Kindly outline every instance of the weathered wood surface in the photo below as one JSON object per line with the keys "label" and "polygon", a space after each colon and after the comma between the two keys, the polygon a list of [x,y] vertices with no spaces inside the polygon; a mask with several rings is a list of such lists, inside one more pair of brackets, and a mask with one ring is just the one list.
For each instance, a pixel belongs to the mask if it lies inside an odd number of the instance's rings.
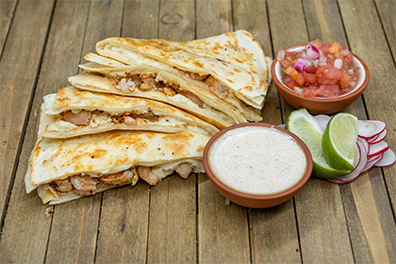
{"label": "weathered wood surface", "polygon": [[[364,174],[356,181],[343,187],[313,178],[294,198],[279,206],[267,209],[247,209],[234,204],[226,205],[226,199],[216,191],[205,174],[193,175],[187,180],[176,177],[169,177],[153,188],[140,181],[137,186],[119,188],[94,196],[57,206],[43,206],[35,193],[25,194],[24,178],[30,153],[35,143],[39,111],[43,96],[68,84],[67,78],[79,72],[78,66],[86,53],[93,51],[96,42],[107,37],[159,38],[183,41],[206,37],[240,29],[249,30],[257,39],[268,56],[274,57],[280,49],[319,38],[326,42],[341,41],[366,62],[370,70],[371,80],[363,96],[345,110],[361,118],[380,119],[387,122],[389,132],[386,140],[392,148],[396,148],[396,116],[395,19],[396,1],[388,0],[203,0],[0,0],[0,229],[0,263],[203,263],[334,263],[367,262],[387,263],[396,262],[396,227],[395,223],[396,167],[375,168]],[[271,84],[262,113],[264,123],[283,124],[293,108],[278,96],[275,86]]]}

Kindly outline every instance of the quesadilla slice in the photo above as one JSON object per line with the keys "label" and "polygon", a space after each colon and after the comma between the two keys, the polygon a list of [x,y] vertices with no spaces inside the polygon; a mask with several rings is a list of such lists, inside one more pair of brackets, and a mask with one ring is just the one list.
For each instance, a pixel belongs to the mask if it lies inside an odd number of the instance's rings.
{"label": "quesadilla slice", "polygon": [[141,65],[129,66],[112,68],[96,63],[91,63],[89,72],[70,77],[69,80],[73,86],[86,90],[136,97],[146,98],[166,103],[186,111],[214,125],[220,129],[236,124],[247,122],[246,118],[230,106],[200,87],[196,86],[177,76],[157,68]]}
{"label": "quesadilla slice", "polygon": [[135,185],[140,178],[151,185],[155,185],[167,176],[175,172],[185,179],[193,172],[197,173],[204,172],[202,161],[203,151],[209,137],[196,133],[185,131],[171,134],[146,131],[114,131],[61,140],[44,138],[39,139],[32,153],[29,167],[25,177],[26,192],[29,193],[37,188],[38,194],[44,203],[56,204],[95,194],[115,187],[129,184]]}
{"label": "quesadilla slice", "polygon": [[188,130],[210,136],[219,131],[216,127],[198,118],[179,109],[163,103],[147,99],[122,96],[85,91],[72,87],[65,87],[58,90],[57,94],[50,94],[44,97],[40,119],[39,137],[52,138],[65,138],[114,130],[146,130],[173,133]]}
{"label": "quesadilla slice", "polygon": [[251,107],[261,111],[269,83],[269,63],[270,59],[266,57],[257,40],[248,31],[240,30],[199,40],[182,42],[154,39],[111,38],[100,41],[96,46],[96,52],[100,55],[114,60],[124,64],[133,65],[137,62],[178,74],[189,81],[194,80],[202,88],[206,89],[219,98],[225,101],[241,112],[248,120],[255,121],[262,120],[257,110],[255,114],[245,110]]}

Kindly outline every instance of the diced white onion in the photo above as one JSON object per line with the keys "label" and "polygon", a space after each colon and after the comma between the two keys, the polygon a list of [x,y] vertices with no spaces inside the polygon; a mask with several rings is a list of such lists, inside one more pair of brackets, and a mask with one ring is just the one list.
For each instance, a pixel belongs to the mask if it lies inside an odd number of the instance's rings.
{"label": "diced white onion", "polygon": [[334,67],[338,69],[341,69],[343,65],[343,60],[341,59],[336,59],[334,62]]}

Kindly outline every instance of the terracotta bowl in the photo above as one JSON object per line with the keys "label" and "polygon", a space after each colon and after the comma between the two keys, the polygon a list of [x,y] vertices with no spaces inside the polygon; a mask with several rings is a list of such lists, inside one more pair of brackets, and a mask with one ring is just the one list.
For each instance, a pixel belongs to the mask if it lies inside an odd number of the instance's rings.
{"label": "terracotta bowl", "polygon": [[[360,77],[355,88],[350,92],[341,96],[329,98],[306,98],[301,95],[299,95],[286,86],[282,81],[280,64],[276,57],[273,61],[271,68],[271,74],[275,85],[279,93],[284,99],[288,103],[296,109],[305,108],[312,114],[329,114],[338,112],[344,109],[353,103],[362,93],[368,84],[370,76],[367,66],[358,56],[352,53],[354,59],[354,63],[360,68]],[[287,49],[289,51],[298,51],[304,48],[307,44],[293,46]]]}
{"label": "terracotta bowl", "polygon": [[[312,168],[313,164],[311,155],[309,150],[302,140],[292,133],[280,127],[264,123],[245,123],[239,124],[227,128],[219,132],[212,137],[207,144],[204,151],[203,158],[204,166],[207,174],[210,180],[218,191],[225,197],[236,204],[246,207],[253,208],[264,208],[278,205],[288,200],[296,194],[308,180],[312,172]],[[301,178],[300,178],[292,185],[281,191],[275,192],[265,192],[269,194],[262,194],[250,193],[236,189],[223,182],[215,173],[212,167],[211,158],[211,152],[214,146],[222,136],[233,130],[250,126],[255,126],[273,128],[294,140],[301,149],[305,157],[306,163],[305,170]],[[260,162],[260,160],[256,160],[255,162]],[[275,172],[274,177],[277,176]]]}

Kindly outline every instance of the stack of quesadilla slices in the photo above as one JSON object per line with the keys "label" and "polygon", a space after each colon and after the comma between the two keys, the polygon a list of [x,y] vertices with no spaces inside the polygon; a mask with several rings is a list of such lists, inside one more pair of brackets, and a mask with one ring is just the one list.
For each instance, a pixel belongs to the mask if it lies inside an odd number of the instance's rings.
{"label": "stack of quesadilla slices", "polygon": [[122,185],[135,184],[141,178],[152,186],[175,172],[185,179],[192,173],[204,172],[202,161],[203,150],[210,137],[223,128],[239,123],[262,120],[260,116],[269,82],[268,61],[256,40],[247,31],[239,31],[199,40],[184,42],[122,38],[112,38],[97,42],[96,53],[89,53],[85,57],[88,62],[79,66],[86,72],[69,78],[72,85],[59,89],[57,93],[45,96],[42,104],[37,143],[33,151],[25,180],[27,193],[36,189],[43,203],[57,204],[93,194]]}

